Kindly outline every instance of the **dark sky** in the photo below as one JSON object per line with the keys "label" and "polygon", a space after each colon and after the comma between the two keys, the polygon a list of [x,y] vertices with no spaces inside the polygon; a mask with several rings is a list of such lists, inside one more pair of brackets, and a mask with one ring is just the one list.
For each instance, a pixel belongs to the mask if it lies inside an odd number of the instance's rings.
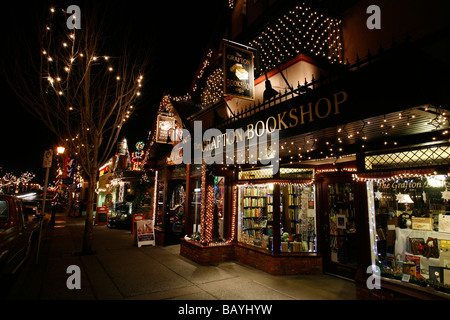
{"label": "dark sky", "polygon": [[[146,141],[148,132],[151,128],[162,91],[186,93],[201,60],[212,29],[211,25],[215,23],[222,7],[219,0],[183,1],[165,1],[161,2],[136,0],[97,1],[99,6],[105,5],[105,10],[117,28],[113,28],[119,38],[121,29],[132,28],[131,42],[135,41],[142,48],[149,47],[155,67],[145,77],[146,82],[142,90],[142,98],[139,107],[124,127],[123,133],[132,147],[138,140]],[[0,178],[7,172],[15,172],[18,176],[21,172],[30,171],[37,175],[36,181],[42,182],[44,173],[42,166],[43,151],[55,145],[56,140],[52,133],[37,120],[28,114],[19,102],[6,82],[2,71],[0,86],[1,93],[0,138],[1,143],[0,160]],[[52,2],[36,1],[23,3],[18,2],[2,5],[1,33],[12,41],[5,41],[8,46],[22,46],[37,40],[38,33],[36,27],[37,21],[45,21],[45,16]],[[2,55],[2,59],[5,64],[16,57]],[[83,6],[80,2],[81,13],[83,18]],[[78,4],[75,0],[68,4]],[[60,0],[55,4],[62,4]]]}

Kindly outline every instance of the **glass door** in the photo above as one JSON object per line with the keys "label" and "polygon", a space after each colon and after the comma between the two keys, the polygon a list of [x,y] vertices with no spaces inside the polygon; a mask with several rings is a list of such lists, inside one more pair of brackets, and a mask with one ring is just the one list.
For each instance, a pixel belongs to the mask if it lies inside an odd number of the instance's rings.
{"label": "glass door", "polygon": [[191,203],[190,201],[191,208],[190,212],[192,221],[192,232],[187,234],[196,240],[200,240],[200,224],[201,202],[202,191],[201,186],[201,179],[192,180],[193,190],[191,196]]}
{"label": "glass door", "polygon": [[357,255],[356,224],[355,216],[354,195],[353,184],[349,182],[347,183],[331,183],[327,185],[328,196],[329,242],[329,262],[328,271],[345,277],[352,278],[354,277],[358,263]]}

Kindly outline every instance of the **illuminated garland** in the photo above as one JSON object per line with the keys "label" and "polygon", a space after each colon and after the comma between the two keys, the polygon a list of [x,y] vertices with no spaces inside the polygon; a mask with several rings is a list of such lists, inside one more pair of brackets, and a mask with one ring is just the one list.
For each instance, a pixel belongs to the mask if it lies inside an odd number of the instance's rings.
{"label": "illuminated garland", "polygon": [[357,170],[357,168],[332,168],[328,169],[317,169],[316,174],[328,173],[335,172],[356,172]]}
{"label": "illuminated garland", "polygon": [[[219,242],[217,243],[211,242],[206,245],[210,247],[220,246],[224,246],[234,242],[236,237],[237,214],[238,206],[237,201],[233,201],[232,213],[231,222],[231,234],[229,239],[224,242]],[[238,195],[238,191],[235,187],[233,194],[233,199],[237,199]]]}
{"label": "illuminated garland", "polygon": [[201,206],[200,221],[201,228],[200,243],[206,243],[205,234],[205,229],[206,219],[205,215],[206,209],[206,164],[203,160],[202,165],[201,188],[202,190]]}
{"label": "illuminated garland", "polygon": [[154,201],[153,214],[153,218],[152,218],[155,224],[155,222],[157,214],[157,203],[158,185],[158,176],[159,170],[156,170],[155,175],[155,177],[154,182],[155,180],[154,189]]}
{"label": "illuminated garland", "polygon": [[406,173],[408,172],[398,174],[394,174],[383,177],[363,177],[359,176],[356,174],[352,174],[352,177],[354,181],[361,182],[369,182],[367,181],[378,182],[392,180],[399,180],[407,178],[421,178],[433,175],[433,174],[437,174],[434,170],[432,171],[428,170],[428,171],[429,172],[425,171],[422,173]]}
{"label": "illuminated garland", "polygon": [[213,237],[212,232],[213,234],[214,212],[214,208],[215,196],[214,185],[210,183],[207,187],[206,211],[205,220],[204,238],[204,242],[208,244],[212,242],[213,241]]}
{"label": "illuminated garland", "polygon": [[208,106],[213,104],[219,100],[223,95],[223,72],[222,68],[217,68],[207,79],[205,88],[201,94],[201,101],[203,106]]}
{"label": "illuminated garland", "polygon": [[373,196],[374,193],[373,188],[373,181],[369,181],[367,184],[367,194],[369,214],[368,216],[369,220],[370,243],[372,248],[371,253],[372,270],[374,273],[375,269],[376,259],[378,255],[377,241],[379,240],[378,235],[376,231],[375,208]]}

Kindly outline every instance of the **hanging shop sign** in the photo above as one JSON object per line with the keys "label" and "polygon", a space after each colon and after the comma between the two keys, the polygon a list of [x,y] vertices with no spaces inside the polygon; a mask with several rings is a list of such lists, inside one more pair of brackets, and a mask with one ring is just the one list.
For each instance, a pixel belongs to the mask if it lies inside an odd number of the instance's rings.
{"label": "hanging shop sign", "polygon": [[127,150],[128,148],[126,139],[124,139],[117,142],[117,152],[116,150],[117,155],[126,155]]}
{"label": "hanging shop sign", "polygon": [[175,119],[172,117],[164,115],[159,114],[157,117],[157,121],[156,140],[154,140],[158,143],[172,143],[173,141],[173,137],[175,126]]}
{"label": "hanging shop sign", "polygon": [[65,161],[63,176],[63,182],[65,185],[69,185],[73,183],[73,179],[75,174],[76,168],[76,160],[75,158],[67,157],[66,156]]}
{"label": "hanging shop sign", "polygon": [[253,52],[226,42],[224,42],[223,57],[224,95],[237,97],[243,99],[254,100],[254,63]]}

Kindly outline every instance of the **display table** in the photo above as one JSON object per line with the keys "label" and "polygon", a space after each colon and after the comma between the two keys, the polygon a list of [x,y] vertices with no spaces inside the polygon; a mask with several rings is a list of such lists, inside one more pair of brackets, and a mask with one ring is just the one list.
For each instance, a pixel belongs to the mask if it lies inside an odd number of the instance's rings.
{"label": "display table", "polygon": [[[422,238],[426,241],[430,237],[439,239],[450,240],[450,234],[441,232],[429,231],[424,231],[409,229],[402,229],[397,227],[395,230],[396,235],[395,252],[397,258],[399,254],[401,260],[405,260],[405,254],[413,254],[407,251],[409,240],[408,242],[408,238]],[[434,259],[439,260],[440,259]],[[429,258],[432,259],[434,258]]]}

